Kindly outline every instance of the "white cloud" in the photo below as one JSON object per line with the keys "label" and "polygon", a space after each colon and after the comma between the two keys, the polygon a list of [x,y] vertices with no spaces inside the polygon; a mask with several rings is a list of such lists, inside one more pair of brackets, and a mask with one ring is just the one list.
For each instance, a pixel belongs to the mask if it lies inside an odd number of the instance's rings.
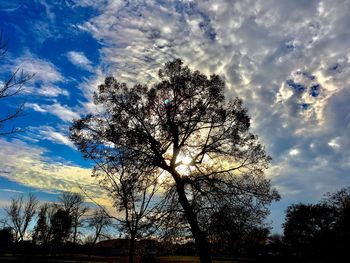
{"label": "white cloud", "polygon": [[33,109],[35,111],[43,113],[47,112],[47,110],[39,105],[40,104],[34,103],[28,103],[27,102],[26,107]]}
{"label": "white cloud", "polygon": [[23,191],[15,190],[14,189],[0,188],[0,191],[14,193],[23,193]]}
{"label": "white cloud", "polygon": [[298,149],[292,149],[289,151],[289,155],[292,156],[296,156],[300,154],[298,153],[300,153]]}
{"label": "white cloud", "polygon": [[329,146],[336,150],[340,149],[341,146],[339,140],[340,142],[340,138],[338,137],[331,139],[328,143]]}
{"label": "white cloud", "polygon": [[52,103],[54,104],[44,104],[40,105],[36,103],[28,103],[27,102],[26,107],[33,109],[35,111],[43,113],[48,113],[56,116],[65,122],[70,122],[74,120],[72,119],[77,119],[80,117],[79,113],[75,111],[68,106],[66,105],[62,105],[57,102]]}
{"label": "white cloud", "polygon": [[86,70],[91,71],[93,70],[92,66],[92,62],[87,58],[83,52],[71,51],[70,50],[67,54],[67,56],[70,62],[78,67],[82,68]]}
{"label": "white cloud", "polygon": [[58,103],[53,103],[55,104],[50,105],[47,107],[47,111],[52,114],[55,115],[64,121],[69,122],[73,121],[73,119],[77,119],[80,117],[78,113],[69,108],[68,106],[62,105]]}
{"label": "white cloud", "polygon": [[43,140],[48,140],[54,143],[61,144],[65,145],[73,149],[76,149],[73,143],[69,139],[67,133],[68,129],[65,125],[57,130],[53,127],[49,126],[39,126],[37,127],[28,127],[26,133],[27,134],[22,137],[25,139],[38,140],[36,141]]}
{"label": "white cloud", "polygon": [[46,135],[48,139],[52,140],[52,141],[61,143],[66,145],[72,148],[75,148],[73,143],[65,136],[60,133],[50,130],[46,131],[43,132],[44,137]]}
{"label": "white cloud", "polygon": [[93,95],[99,85],[104,82],[106,76],[102,71],[100,67],[96,67],[94,74],[90,77],[84,77],[81,82],[78,86],[85,98],[85,100],[83,101],[79,101],[80,106],[79,111],[81,115],[84,115],[88,113],[95,112],[99,109],[97,107],[93,102]]}
{"label": "white cloud", "polygon": [[69,92],[65,89],[58,87],[59,84],[64,82],[64,78],[60,71],[54,64],[49,61],[39,58],[35,55],[27,51],[26,50],[25,54],[15,59],[9,60],[6,61],[6,65],[2,66],[2,70],[10,72],[13,72],[18,69],[23,70],[23,73],[30,75],[34,75],[34,77],[28,81],[25,85],[24,93],[37,96],[48,97],[69,96]]}
{"label": "white cloud", "polygon": [[31,92],[35,94],[37,94],[44,97],[57,97],[61,95],[64,96],[68,97],[69,96],[69,92],[67,90],[60,88],[56,86],[43,85],[40,89],[37,90],[36,88],[31,88]]}
{"label": "white cloud", "polygon": [[44,83],[53,83],[63,81],[63,77],[55,65],[48,61],[38,58],[34,55],[28,52],[26,54],[16,59],[14,65],[15,63],[14,68],[19,68],[23,69],[26,73],[31,74],[35,74],[35,80],[40,81]]}
{"label": "white cloud", "polygon": [[[278,1],[246,3],[242,2],[216,1],[214,5],[208,2],[172,2],[163,4],[150,2],[125,4],[112,0],[100,8],[100,14],[79,27],[89,31],[100,41],[105,44],[102,50],[105,65],[109,66],[109,72],[115,74],[120,80],[133,83],[138,81],[151,82],[156,78],[157,70],[163,62],[174,57],[182,57],[188,65],[208,73],[220,73],[234,92],[244,98],[252,113],[253,120],[259,122],[257,127],[265,124],[259,120],[271,119],[263,114],[267,111],[274,112],[274,117],[281,117],[285,123],[290,123],[289,128],[301,133],[312,127],[316,133],[324,121],[323,113],[333,94],[345,88],[343,81],[340,85],[334,86],[335,77],[326,70],[332,61],[337,61],[349,51],[343,40],[338,42],[339,47],[331,47],[336,42],[328,37],[331,31],[336,38],[346,35],[346,12],[342,6],[338,6],[326,1],[321,5],[311,1],[307,3],[301,2],[286,3]],[[285,82],[302,70],[314,76],[322,88],[322,95],[317,98],[310,97],[306,92],[301,98]],[[313,104],[308,111],[302,109],[301,102]],[[344,71],[347,67],[347,58],[340,61]],[[350,74],[342,73],[344,77]],[[327,76],[325,79],[321,72]]]}

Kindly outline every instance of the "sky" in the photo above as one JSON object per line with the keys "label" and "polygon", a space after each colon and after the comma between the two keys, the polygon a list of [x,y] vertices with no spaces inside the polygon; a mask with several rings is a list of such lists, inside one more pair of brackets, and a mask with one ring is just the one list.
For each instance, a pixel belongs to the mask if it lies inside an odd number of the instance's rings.
{"label": "sky", "polygon": [[120,82],[152,84],[157,81],[157,71],[169,60],[180,58],[192,69],[197,69],[206,74],[218,74],[225,80],[227,87],[227,96],[238,96],[242,98],[251,118],[253,132],[257,134],[271,156],[272,161],[266,175],[281,194],[282,200],[271,205],[271,214],[268,219],[274,231],[281,233],[285,210],[288,205],[299,202],[312,203],[319,201],[326,192],[332,192],[350,186],[350,30],[350,1],[341,0],[314,1],[310,0],[204,1],[174,0],[136,1],[100,0],[11,0],[0,0],[0,27],[4,38],[8,43],[8,52],[0,60],[0,79],[5,80],[17,67],[29,74],[35,73],[34,78],[26,84],[24,93],[14,99],[0,102],[0,114],[4,114],[26,100],[25,115],[10,124],[27,130],[14,138],[2,137],[0,143],[0,206],[7,206],[11,196],[34,191],[42,201],[53,201],[62,190],[78,191],[82,186],[96,201],[106,204],[107,198],[94,179],[90,177],[92,163],[83,159],[67,136],[72,120],[83,116],[93,110],[92,101],[93,93],[106,76],[114,75]]}

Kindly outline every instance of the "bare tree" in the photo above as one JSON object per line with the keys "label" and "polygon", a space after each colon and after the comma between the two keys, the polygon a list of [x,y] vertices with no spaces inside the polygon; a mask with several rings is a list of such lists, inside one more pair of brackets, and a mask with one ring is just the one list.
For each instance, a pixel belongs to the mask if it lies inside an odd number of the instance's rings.
{"label": "bare tree", "polygon": [[109,227],[112,223],[112,222],[108,214],[106,214],[105,210],[100,208],[96,208],[98,209],[95,209],[92,215],[92,216],[87,219],[88,226],[93,229],[94,233],[93,238],[91,244],[92,249],[101,236],[108,226]]}
{"label": "bare tree", "polygon": [[[160,82],[149,88],[144,85],[138,84],[131,88],[112,77],[107,77],[94,96],[94,102],[101,109],[79,120],[75,121],[71,129],[71,138],[86,158],[93,159],[112,167],[126,166],[131,171],[146,171],[153,170],[164,175],[169,181],[168,186],[165,190],[175,189],[177,197],[195,240],[201,263],[211,262],[211,254],[206,235],[198,220],[199,214],[206,209],[216,209],[222,200],[239,199],[243,196],[248,195],[266,205],[279,198],[277,191],[271,189],[270,181],[263,176],[271,159],[267,154],[255,135],[250,132],[250,119],[239,98],[225,98],[225,83],[218,75],[206,76],[197,71],[192,72],[188,67],[182,67],[182,60],[175,60],[166,64],[163,70],[159,71]],[[148,176],[146,172],[143,177]]]}
{"label": "bare tree", "polygon": [[23,241],[28,227],[34,216],[36,212],[36,208],[38,203],[37,197],[33,194],[29,194],[28,199],[24,201],[24,197],[22,196],[16,198],[12,198],[11,203],[9,207],[5,208],[5,210],[7,217],[9,226],[14,230],[16,242]]}
{"label": "bare tree", "polygon": [[62,204],[64,210],[68,212],[72,220],[72,239],[73,243],[76,243],[79,232],[79,228],[83,226],[83,216],[88,212],[89,208],[85,205],[84,204],[84,198],[81,194],[77,193],[68,192],[64,192],[59,198],[59,199]]}
{"label": "bare tree", "polygon": [[[24,84],[28,82],[35,74],[27,74],[18,68],[5,80],[0,82],[0,103],[4,103],[1,101],[15,97],[19,95],[23,92],[24,88]],[[24,100],[12,111],[2,112],[0,116],[0,136],[10,135],[20,131],[18,128],[13,127],[9,129],[4,130],[4,124],[16,118],[20,117],[23,113],[24,105]],[[7,50],[7,43],[3,41],[2,33],[0,33],[0,58],[6,54]]]}
{"label": "bare tree", "polygon": [[[120,227],[120,231],[126,232],[130,240],[129,247],[129,262],[132,263],[135,252],[135,245],[136,239],[147,237],[155,233],[161,220],[166,214],[162,209],[165,203],[164,199],[159,199],[159,194],[162,184],[159,180],[159,175],[157,172],[150,170],[139,171],[134,169],[130,170],[131,167],[121,166],[122,167],[108,165],[99,161],[92,174],[100,179],[100,184],[109,194],[112,198],[114,206],[118,215],[111,217],[117,220]],[[158,193],[158,199],[156,196]]]}

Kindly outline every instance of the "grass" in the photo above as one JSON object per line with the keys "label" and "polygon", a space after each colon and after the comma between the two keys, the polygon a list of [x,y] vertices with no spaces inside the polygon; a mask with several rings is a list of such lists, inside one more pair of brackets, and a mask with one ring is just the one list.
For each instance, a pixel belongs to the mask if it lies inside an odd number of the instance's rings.
{"label": "grass", "polygon": [[[0,254],[0,262],[16,262],[39,263],[49,262],[64,263],[98,263],[127,263],[129,259],[125,256],[121,257],[111,256],[100,256],[94,255],[90,257],[85,254],[69,254],[47,255],[41,255],[39,254],[22,256],[17,254]],[[140,259],[135,258],[135,263],[140,263]]]}
{"label": "grass", "polygon": [[[111,256],[100,256],[94,255],[89,258],[86,254],[60,254],[55,256],[49,255],[29,255],[25,256],[25,262],[32,263],[50,262],[63,263],[74,263],[81,262],[79,263],[97,262],[102,263],[106,262],[111,263],[127,263],[128,261],[126,256],[121,257]],[[199,263],[199,258],[195,256],[161,256],[153,258],[152,262],[159,263]],[[5,254],[0,254],[0,262],[16,262],[24,260],[24,259],[21,255]],[[248,261],[234,260],[227,258],[214,258],[212,263],[239,263],[246,262]],[[134,263],[140,263],[141,261],[139,257],[136,257]]]}
{"label": "grass", "polygon": [[[161,262],[168,263],[166,262],[177,263],[199,263],[199,258],[195,256],[165,256],[161,257],[156,257],[154,262],[159,263],[163,263]],[[225,259],[224,259],[222,260],[213,260],[213,263],[240,263],[237,261]]]}

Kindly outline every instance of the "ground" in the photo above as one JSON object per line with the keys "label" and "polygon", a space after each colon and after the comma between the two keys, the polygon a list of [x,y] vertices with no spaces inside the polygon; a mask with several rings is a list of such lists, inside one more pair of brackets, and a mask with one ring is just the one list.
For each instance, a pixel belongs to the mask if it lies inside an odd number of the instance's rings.
{"label": "ground", "polygon": [[[82,263],[94,262],[113,263],[124,263],[128,262],[127,257],[118,257],[96,256],[91,256],[90,259],[87,255],[81,254],[69,255],[71,254],[60,255],[55,257],[51,256],[35,255],[31,255],[30,257],[10,254],[2,254],[0,257],[0,262],[23,262],[38,263],[42,262],[73,263],[79,262]],[[192,256],[163,256],[157,257],[149,262],[162,263],[199,263],[198,257]],[[242,260],[236,261],[226,258],[214,258],[213,263],[238,263],[249,262],[249,260]],[[135,258],[135,263],[139,263],[141,262],[140,258]]]}

